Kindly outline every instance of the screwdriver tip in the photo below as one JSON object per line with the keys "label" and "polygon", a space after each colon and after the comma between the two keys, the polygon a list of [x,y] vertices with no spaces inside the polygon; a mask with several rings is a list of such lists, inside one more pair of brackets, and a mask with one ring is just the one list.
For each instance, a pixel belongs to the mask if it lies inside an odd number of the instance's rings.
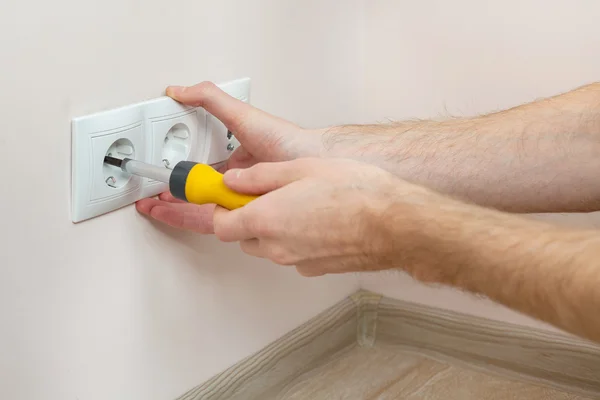
{"label": "screwdriver tip", "polygon": [[115,166],[120,168],[122,166],[122,162],[123,160],[109,156],[105,156],[104,159],[104,163]]}

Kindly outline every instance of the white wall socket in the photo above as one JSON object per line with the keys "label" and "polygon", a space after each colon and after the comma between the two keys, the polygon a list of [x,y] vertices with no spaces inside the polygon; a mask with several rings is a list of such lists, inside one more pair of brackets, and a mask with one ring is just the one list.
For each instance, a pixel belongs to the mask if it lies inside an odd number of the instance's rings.
{"label": "white wall socket", "polygon": [[[118,158],[131,158],[167,168],[183,160],[190,160],[217,166],[222,164],[240,144],[220,121],[201,108],[186,107],[166,96],[152,100],[73,119],[72,124],[72,221],[77,223],[131,204],[143,198],[155,196],[169,188],[167,184],[127,174],[114,167],[105,165],[103,161],[106,155],[111,154]],[[245,102],[250,102],[250,78],[243,78],[218,85],[225,92]]]}

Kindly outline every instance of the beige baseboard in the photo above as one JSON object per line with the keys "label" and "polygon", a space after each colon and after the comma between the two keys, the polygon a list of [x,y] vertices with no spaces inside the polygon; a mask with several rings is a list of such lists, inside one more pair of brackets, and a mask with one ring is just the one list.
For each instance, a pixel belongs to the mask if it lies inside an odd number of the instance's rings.
{"label": "beige baseboard", "polygon": [[219,400],[224,399],[233,400],[272,399],[289,382],[296,376],[311,369],[334,354],[356,344],[357,307],[351,299],[347,298],[258,352],[240,362],[181,396],[179,400]]}
{"label": "beige baseboard", "polygon": [[254,399],[272,399],[295,377],[324,363],[333,355],[356,345],[367,347],[381,344],[444,361],[466,365],[472,368],[534,382],[594,398],[600,398],[600,346],[579,338],[522,326],[504,323],[454,312],[387,298],[371,292],[360,291],[330,308],[275,342],[183,395],[179,400]]}
{"label": "beige baseboard", "polygon": [[582,339],[553,332],[500,322],[386,298],[382,298],[379,304],[377,320],[377,341],[409,351],[416,350],[420,354],[455,363],[464,363],[470,367],[480,369],[523,380],[541,383],[547,386],[595,398],[600,398],[600,346]]}

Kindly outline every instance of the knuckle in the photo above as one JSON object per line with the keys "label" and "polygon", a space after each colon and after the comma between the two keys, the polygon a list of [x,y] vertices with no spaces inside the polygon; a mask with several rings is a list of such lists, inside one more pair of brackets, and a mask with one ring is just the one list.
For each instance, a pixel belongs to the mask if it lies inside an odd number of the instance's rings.
{"label": "knuckle", "polygon": [[203,107],[211,101],[219,89],[213,82],[205,81],[194,86],[194,94],[196,98],[196,103],[193,105]]}
{"label": "knuckle", "polygon": [[242,222],[244,229],[254,236],[257,237],[259,236],[257,230],[257,226],[259,218],[256,214],[257,213],[249,212],[243,214]]}
{"label": "knuckle", "polygon": [[234,133],[234,134],[238,134],[250,131],[247,127],[248,121],[247,115],[244,112],[239,114],[234,114],[230,115],[228,119],[228,123]]}
{"label": "knuckle", "polygon": [[241,241],[239,245],[240,245],[240,249],[245,253],[252,255],[253,254],[250,254],[254,248],[250,241]]}
{"label": "knuckle", "polygon": [[291,253],[284,248],[279,246],[272,246],[268,248],[267,253],[268,258],[277,264],[282,265],[293,265],[295,260]]}
{"label": "knuckle", "polygon": [[322,276],[322,272],[321,274],[320,271],[314,270],[316,269],[312,266],[297,266],[296,269],[299,274],[304,277],[315,277]]}
{"label": "knuckle", "polygon": [[263,221],[259,221],[254,224],[254,231],[258,237],[267,237],[271,236],[272,232],[272,230],[269,224],[268,224]]}
{"label": "knuckle", "polygon": [[269,223],[264,217],[262,213],[256,212],[246,213],[243,219],[244,228],[249,232],[255,237],[263,237],[268,236],[270,232]]}
{"label": "knuckle", "polygon": [[227,231],[222,225],[218,224],[214,224],[214,233],[217,238],[222,241],[227,241],[228,235],[227,236]]}
{"label": "knuckle", "polygon": [[220,240],[224,242],[230,242],[234,240],[232,238],[235,232],[233,228],[234,228],[228,220],[216,214],[213,218],[213,230],[216,237]]}
{"label": "knuckle", "polygon": [[[273,183],[276,177],[267,165],[255,164],[257,165],[241,171],[236,182],[237,187],[248,192],[250,194],[264,194],[272,190]],[[268,214],[268,210],[266,210],[264,205],[253,203],[253,213]],[[262,203],[266,201],[261,201]]]}
{"label": "knuckle", "polygon": [[217,85],[212,82],[208,81],[204,81],[200,83],[196,86],[196,88],[198,93],[207,96],[212,94],[218,89]]}
{"label": "knuckle", "polygon": [[259,163],[249,168],[243,172],[245,178],[249,183],[254,184],[261,180],[266,176],[270,175],[270,166],[266,163]]}
{"label": "knuckle", "polygon": [[310,277],[312,276],[309,270],[303,267],[296,267],[297,272],[302,276],[306,277]]}

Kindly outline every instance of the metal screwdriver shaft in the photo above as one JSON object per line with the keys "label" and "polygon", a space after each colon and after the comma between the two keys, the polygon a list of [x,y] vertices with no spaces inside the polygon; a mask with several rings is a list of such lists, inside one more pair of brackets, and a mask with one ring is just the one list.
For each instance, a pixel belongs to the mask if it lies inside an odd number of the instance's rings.
{"label": "metal screwdriver shaft", "polygon": [[156,180],[165,183],[169,183],[171,174],[171,171],[163,167],[159,167],[128,158],[123,159],[123,160],[108,156],[105,156],[104,163],[117,167],[128,173]]}

